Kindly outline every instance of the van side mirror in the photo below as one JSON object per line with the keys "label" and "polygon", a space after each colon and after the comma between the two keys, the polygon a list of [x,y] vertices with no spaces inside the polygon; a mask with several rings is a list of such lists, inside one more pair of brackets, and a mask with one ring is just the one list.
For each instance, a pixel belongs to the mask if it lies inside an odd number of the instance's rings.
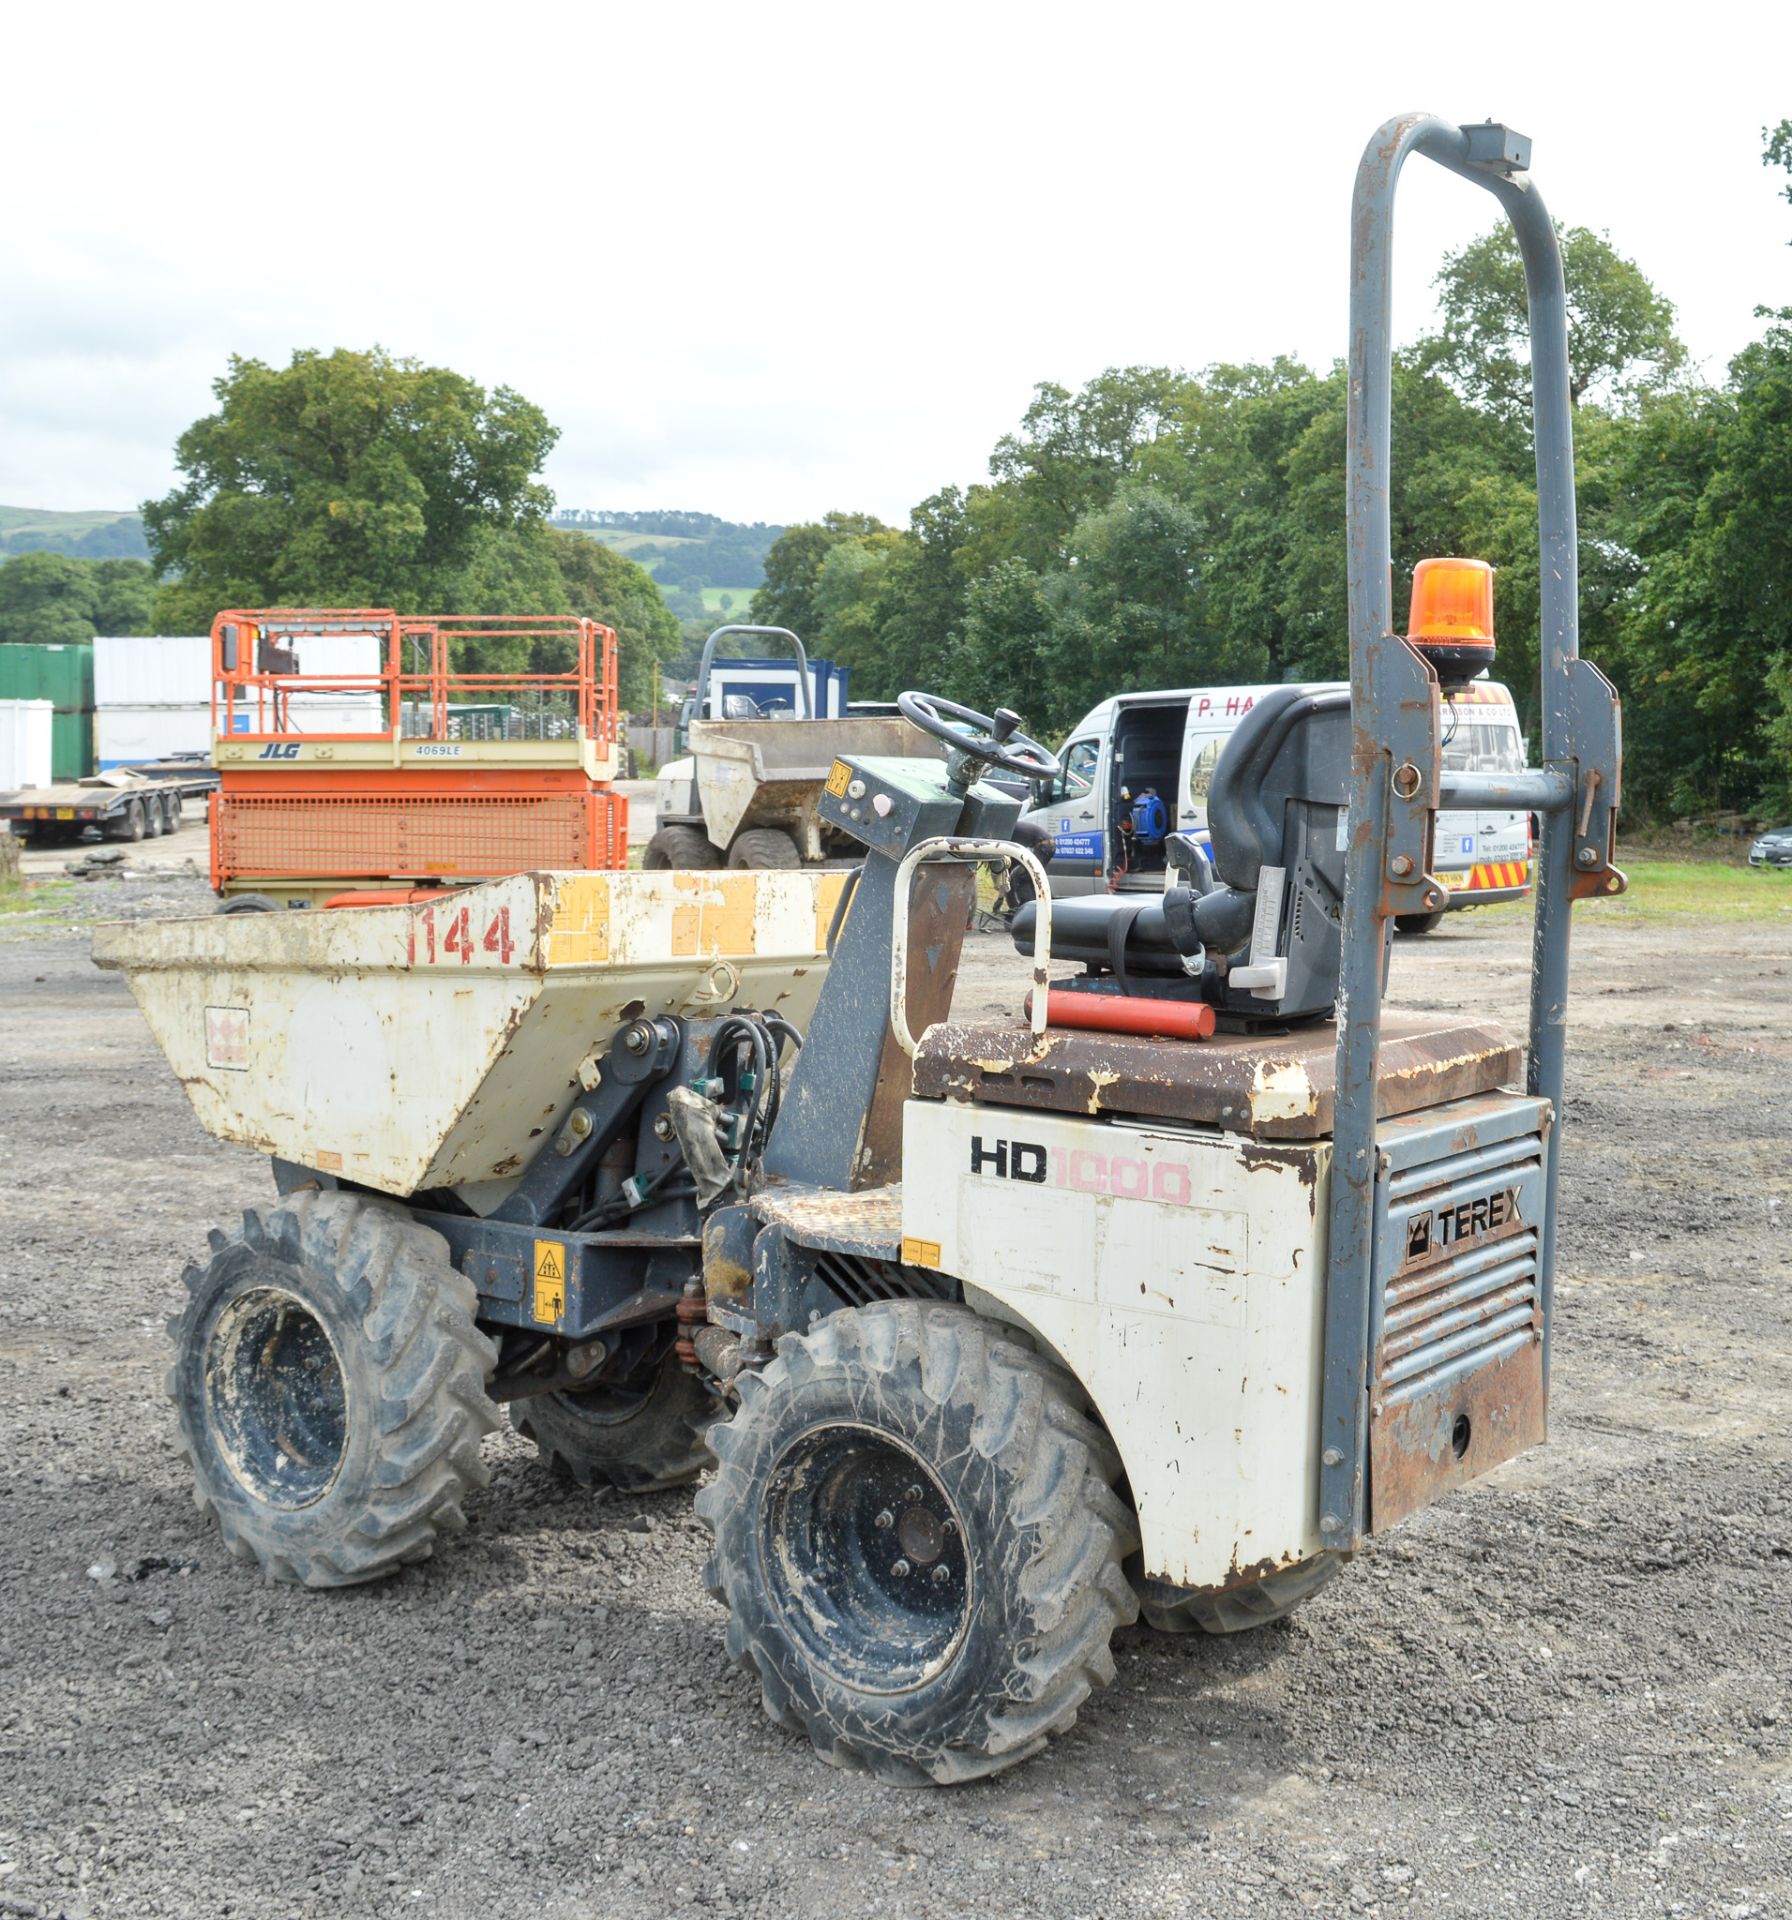
{"label": "van side mirror", "polygon": [[222,669],[226,674],[234,674],[238,666],[238,635],[235,623],[230,623],[220,629],[220,657]]}

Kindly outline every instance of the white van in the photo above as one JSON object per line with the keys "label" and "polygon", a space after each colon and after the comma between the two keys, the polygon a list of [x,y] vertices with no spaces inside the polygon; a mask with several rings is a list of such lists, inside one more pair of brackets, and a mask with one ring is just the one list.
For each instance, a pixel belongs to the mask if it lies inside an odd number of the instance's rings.
{"label": "white van", "polygon": [[[1054,850],[1049,870],[1054,898],[1105,891],[1160,891],[1164,884],[1162,849],[1139,846],[1119,830],[1127,808],[1150,788],[1162,800],[1170,830],[1190,833],[1206,845],[1206,795],[1222,749],[1240,720],[1273,687],[1263,685],[1131,693],[1100,703],[1071,731],[1059,753],[1063,771],[1049,789],[1040,790],[1022,818],[1051,832]],[[1436,816],[1434,867],[1455,908],[1522,898],[1530,887],[1530,818],[1520,811],[1449,812]],[[1525,746],[1512,697],[1503,685],[1480,679],[1445,695],[1444,763],[1451,771],[1516,772],[1526,768]],[[1442,918],[1441,914],[1400,918],[1402,932],[1426,932]],[[1343,689],[1343,683],[1325,683],[1324,690]]]}

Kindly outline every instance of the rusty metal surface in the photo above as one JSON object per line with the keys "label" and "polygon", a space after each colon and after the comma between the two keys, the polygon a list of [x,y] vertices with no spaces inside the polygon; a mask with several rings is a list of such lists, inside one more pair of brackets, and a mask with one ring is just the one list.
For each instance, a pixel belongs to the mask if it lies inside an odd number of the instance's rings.
{"label": "rusty metal surface", "polygon": [[790,1238],[806,1246],[869,1258],[900,1259],[902,1232],[902,1205],[900,1184],[845,1193],[821,1188],[773,1187],[753,1197],[752,1212],[765,1225],[782,1227]]}
{"label": "rusty metal surface", "polygon": [[[1516,1353],[1465,1378],[1451,1391],[1372,1411],[1369,1432],[1370,1531],[1381,1532],[1452,1490],[1546,1439],[1546,1405],[1541,1338]],[[1468,1422],[1468,1442],[1460,1458],[1451,1440],[1459,1418]]]}
{"label": "rusty metal surface", "polygon": [[[909,943],[905,999],[914,1026],[922,1031],[943,1020],[950,1010],[964,934],[975,897],[977,868],[943,863],[926,870],[927,883],[913,891],[907,933]],[[913,1083],[910,1060],[889,1025],[886,1012],[883,1044],[871,1101],[864,1120],[853,1178],[854,1187],[880,1187],[898,1178],[901,1172],[903,1111]]]}
{"label": "rusty metal surface", "polygon": [[[1194,1044],[1146,1037],[1052,1030],[1037,1053],[1024,1027],[946,1023],[925,1033],[915,1063],[916,1095],[1071,1113],[1117,1113],[1194,1122],[1267,1140],[1315,1140],[1333,1130],[1336,1049],[1334,1026],[1326,1022],[1284,1037],[1222,1036]],[[1410,1014],[1387,1016],[1382,1023],[1378,1111],[1384,1119],[1493,1090],[1518,1078],[1523,1061],[1515,1041],[1498,1025]]]}

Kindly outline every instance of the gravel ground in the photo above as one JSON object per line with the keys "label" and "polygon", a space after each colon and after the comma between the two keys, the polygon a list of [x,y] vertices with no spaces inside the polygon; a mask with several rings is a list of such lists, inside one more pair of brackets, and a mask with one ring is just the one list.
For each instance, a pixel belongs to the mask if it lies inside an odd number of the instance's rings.
{"label": "gravel ground", "polygon": [[[444,1556],[379,1588],[316,1595],[258,1584],[192,1509],[161,1394],[162,1320],[206,1228],[269,1192],[263,1164],[200,1133],[119,980],[87,963],[83,919],[204,909],[204,888],[176,872],[84,886],[42,919],[0,919],[0,1215],[10,1256],[0,1326],[0,1915],[664,1916],[705,1914],[1158,1916],[1244,1913],[1763,1916],[1792,1914],[1792,1331],[1792,946],[1783,927],[1580,919],[1552,1442],[1380,1539],[1290,1623],[1229,1641],[1121,1635],[1118,1681],[1044,1757],[992,1783],[907,1794],[829,1770],[763,1718],[754,1686],[725,1663],[688,1495],[595,1498],[550,1480],[513,1437],[490,1442],[495,1479]],[[1408,1004],[1519,1010],[1526,938],[1515,915],[1482,913],[1399,951],[1395,989]],[[980,939],[966,961],[966,998],[1000,993],[1003,947]]]}

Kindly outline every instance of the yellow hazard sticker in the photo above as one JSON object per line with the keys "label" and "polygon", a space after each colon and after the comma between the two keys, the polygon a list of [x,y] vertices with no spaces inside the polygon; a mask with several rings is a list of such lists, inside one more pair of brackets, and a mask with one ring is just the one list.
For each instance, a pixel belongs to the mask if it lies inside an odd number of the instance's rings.
{"label": "yellow hazard sticker", "polygon": [[901,1243],[901,1257],[904,1264],[937,1269],[941,1263],[941,1245],[937,1243],[905,1236]]}
{"label": "yellow hazard sticker", "polygon": [[848,764],[842,760],[836,759],[832,764],[826,784],[826,793],[837,798],[846,796],[851,774]]}
{"label": "yellow hazard sticker", "polygon": [[533,1317],[540,1324],[556,1324],[565,1310],[566,1246],[560,1242],[537,1240],[534,1244],[533,1288]]}

